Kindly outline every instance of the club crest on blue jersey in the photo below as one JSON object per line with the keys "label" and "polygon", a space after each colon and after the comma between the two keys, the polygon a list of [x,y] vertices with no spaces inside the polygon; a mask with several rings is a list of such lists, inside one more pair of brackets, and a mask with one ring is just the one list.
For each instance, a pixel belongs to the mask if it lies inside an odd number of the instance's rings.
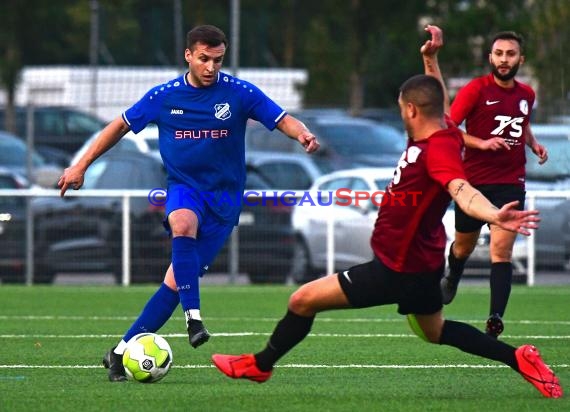
{"label": "club crest on blue jersey", "polygon": [[217,104],[214,106],[215,112],[215,117],[218,119],[222,120],[226,120],[230,118],[231,116],[230,106],[229,103],[220,103],[222,104]]}

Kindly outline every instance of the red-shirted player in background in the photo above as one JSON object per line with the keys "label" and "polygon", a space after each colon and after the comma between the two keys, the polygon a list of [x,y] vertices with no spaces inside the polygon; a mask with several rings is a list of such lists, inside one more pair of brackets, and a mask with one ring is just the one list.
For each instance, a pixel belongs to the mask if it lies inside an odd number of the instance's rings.
{"label": "red-shirted player in background", "polygon": [[[538,157],[541,164],[547,160],[547,150],[536,141],[531,131],[529,122],[536,94],[529,86],[515,80],[515,76],[524,59],[522,52],[523,39],[515,32],[500,32],[493,37],[489,57],[492,73],[472,80],[459,91],[451,106],[450,117],[458,126],[464,121],[466,126],[464,165],[467,180],[496,206],[501,207],[509,202],[518,201],[517,209],[524,210],[525,192],[525,143]],[[490,309],[485,332],[496,339],[503,330],[503,317],[511,291],[512,273],[511,255],[517,234],[490,223],[490,255],[491,261],[490,284]],[[453,300],[467,259],[474,250],[482,227],[486,222],[470,216],[455,204],[455,240],[449,251],[449,272],[441,281],[443,303],[448,304]]]}
{"label": "red-shirted player in background", "polygon": [[[546,397],[561,397],[562,391],[558,379],[544,363],[535,347],[527,344],[516,348],[489,336],[469,324],[443,319],[440,280],[444,272],[446,235],[441,221],[452,197],[470,215],[512,231],[529,236],[528,228],[537,228],[537,211],[516,211],[516,201],[498,209],[465,179],[461,156],[463,141],[461,130],[446,125],[444,114],[444,89],[439,79],[429,75],[419,75],[411,78],[402,85],[398,101],[403,121],[409,136],[407,148],[397,165],[392,182],[386,187],[386,201],[379,211],[371,241],[375,257],[371,261],[313,281],[302,286],[290,296],[286,315],[278,322],[264,350],[255,354],[233,355],[214,354],[212,359],[217,368],[227,376],[236,379],[248,379],[260,383],[268,380],[277,361],[309,334],[316,314],[326,310],[370,307],[397,303],[399,313],[407,316],[411,328],[422,339],[429,342],[453,346],[466,352],[504,363],[518,372]],[[442,41],[440,28],[427,26],[432,38],[421,48],[427,73],[436,67],[436,55]],[[406,197],[401,194],[418,192],[422,195]]]}

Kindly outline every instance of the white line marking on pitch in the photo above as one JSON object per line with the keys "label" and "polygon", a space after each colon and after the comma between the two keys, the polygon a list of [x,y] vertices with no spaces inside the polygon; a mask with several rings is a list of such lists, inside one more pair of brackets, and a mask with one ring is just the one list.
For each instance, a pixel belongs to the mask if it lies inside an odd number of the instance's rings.
{"label": "white line marking on pitch", "polygon": [[[463,364],[431,365],[381,365],[359,364],[336,365],[308,364],[285,364],[281,365],[277,365],[276,368],[309,369],[486,369],[509,368],[505,365],[475,365]],[[0,365],[0,369],[102,369],[102,365],[26,365],[19,364],[15,365]],[[214,368],[214,365],[173,365],[172,368],[183,369],[205,369]],[[549,365],[554,368],[569,368],[570,364],[559,364],[557,365]]]}
{"label": "white line marking on pitch", "polygon": [[[31,338],[38,339],[100,339],[121,338],[123,335],[109,334],[91,334],[69,335],[43,334],[1,334],[0,338],[7,339],[27,339]],[[416,335],[412,334],[378,333],[380,334],[349,334],[327,333],[315,333],[308,335],[308,338],[327,338],[332,337],[355,338],[416,338]],[[503,337],[509,338],[526,339],[547,339],[549,340],[570,339],[570,335],[504,335]],[[234,333],[213,333],[212,336],[225,337],[264,336],[269,336],[271,333],[251,332],[238,332]],[[160,334],[166,338],[188,338],[187,334],[172,333],[168,334]]]}

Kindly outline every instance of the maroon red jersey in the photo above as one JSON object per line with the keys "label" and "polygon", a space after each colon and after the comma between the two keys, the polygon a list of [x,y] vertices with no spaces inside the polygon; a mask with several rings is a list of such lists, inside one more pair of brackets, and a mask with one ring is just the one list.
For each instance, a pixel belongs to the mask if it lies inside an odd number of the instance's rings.
{"label": "maroon red jersey", "polygon": [[516,184],[524,187],[526,158],[525,151],[525,128],[528,124],[535,99],[535,93],[529,86],[516,81],[513,88],[503,88],[496,84],[492,73],[472,80],[459,91],[451,106],[450,115],[454,122],[459,125],[465,120],[466,133],[485,140],[495,137],[502,137],[509,145],[512,150],[480,150],[466,147],[464,161],[465,172],[470,183],[475,186],[487,184]]}
{"label": "maroon red jersey", "polygon": [[393,270],[407,273],[437,270],[443,263],[446,243],[446,235],[442,220],[451,199],[447,189],[448,182],[456,178],[465,179],[461,156],[463,144],[462,136],[459,130],[454,127],[437,131],[428,138],[417,142],[409,140],[407,148],[398,163],[393,180],[390,184],[378,214],[371,240],[371,246],[376,256],[387,266]]}

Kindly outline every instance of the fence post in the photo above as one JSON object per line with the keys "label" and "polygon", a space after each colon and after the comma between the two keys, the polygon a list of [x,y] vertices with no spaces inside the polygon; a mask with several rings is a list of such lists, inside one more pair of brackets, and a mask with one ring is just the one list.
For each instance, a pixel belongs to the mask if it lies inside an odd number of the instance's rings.
{"label": "fence post", "polygon": [[122,196],[122,286],[128,286],[131,282],[131,276],[130,269],[131,265],[130,234],[130,195],[124,193]]}
{"label": "fence post", "polygon": [[334,248],[335,250],[334,239],[335,232],[334,223],[334,209],[331,209],[327,216],[326,247],[327,245],[327,274],[331,274],[334,273]]}
{"label": "fence post", "polygon": [[[534,286],[535,282],[535,272],[536,268],[535,255],[536,251],[535,244],[535,234],[533,233],[527,237],[527,286]],[[527,193],[528,199],[528,210],[535,210],[535,194],[531,193]]]}

